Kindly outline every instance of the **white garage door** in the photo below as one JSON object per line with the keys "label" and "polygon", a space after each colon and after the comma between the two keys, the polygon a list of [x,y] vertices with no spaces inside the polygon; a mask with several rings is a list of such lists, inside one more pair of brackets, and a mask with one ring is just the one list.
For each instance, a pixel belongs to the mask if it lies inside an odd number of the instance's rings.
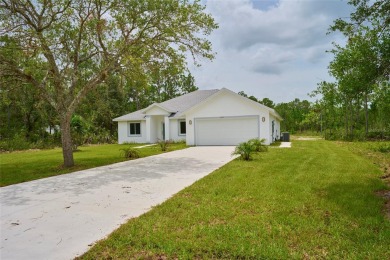
{"label": "white garage door", "polygon": [[259,116],[246,116],[244,117],[233,117],[203,118],[199,118],[195,119],[195,145],[236,145],[241,142],[244,142],[252,138],[259,138]]}

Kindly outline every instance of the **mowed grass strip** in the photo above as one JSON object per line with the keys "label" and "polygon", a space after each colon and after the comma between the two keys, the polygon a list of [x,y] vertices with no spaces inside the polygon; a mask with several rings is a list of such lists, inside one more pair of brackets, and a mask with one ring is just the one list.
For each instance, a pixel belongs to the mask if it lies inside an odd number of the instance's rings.
{"label": "mowed grass strip", "polygon": [[[128,144],[124,145],[112,144],[81,146],[74,154],[75,166],[70,168],[62,168],[63,163],[62,150],[59,148],[47,150],[27,151],[23,151],[0,154],[0,186],[5,186],[58,175],[86,169],[110,164],[127,160],[121,154],[120,148],[133,147],[141,146],[143,144]],[[145,157],[162,153],[161,148],[157,145],[138,149],[141,157]],[[187,146],[183,142],[169,145],[168,151],[183,149]]]}
{"label": "mowed grass strip", "polygon": [[390,259],[390,223],[381,212],[384,201],[373,193],[387,187],[379,178],[381,171],[367,160],[332,142],[322,141],[294,141],[292,149],[272,149],[268,152],[257,155],[253,161],[248,162],[236,160],[228,164],[175,195],[174,197],[138,218],[133,219],[114,232],[105,240],[101,241],[79,259],[211,259],[322,259]]}

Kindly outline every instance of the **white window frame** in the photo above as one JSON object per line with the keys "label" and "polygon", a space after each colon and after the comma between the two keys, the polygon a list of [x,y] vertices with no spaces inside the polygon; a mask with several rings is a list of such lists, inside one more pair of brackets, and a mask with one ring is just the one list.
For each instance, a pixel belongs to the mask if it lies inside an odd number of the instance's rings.
{"label": "white window frame", "polygon": [[[128,125],[128,135],[131,137],[137,137],[142,136],[141,122],[129,122]],[[139,124],[140,133],[138,134],[131,134],[131,127],[130,125],[133,124]]]}
{"label": "white window frame", "polygon": [[[186,133],[181,133],[181,123],[184,122],[186,124],[186,120],[178,120],[178,135],[181,136],[186,136]],[[186,125],[186,130],[187,130],[187,126]]]}

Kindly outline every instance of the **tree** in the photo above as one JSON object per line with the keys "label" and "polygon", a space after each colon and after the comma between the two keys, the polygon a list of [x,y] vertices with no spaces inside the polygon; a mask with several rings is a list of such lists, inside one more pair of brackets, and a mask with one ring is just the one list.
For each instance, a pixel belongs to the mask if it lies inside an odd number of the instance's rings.
{"label": "tree", "polygon": [[340,109],[342,102],[342,96],[339,91],[336,83],[331,83],[323,81],[319,83],[317,89],[310,94],[311,97],[314,97],[318,95],[322,96],[320,100],[318,101],[317,106],[319,109],[321,123],[323,132],[326,139],[331,139],[334,133],[342,124],[342,114],[340,113]]}
{"label": "tree", "polygon": [[275,103],[271,100],[268,98],[263,98],[262,100],[258,100],[258,102],[268,107],[273,108],[275,107]]}
{"label": "tree", "polygon": [[293,133],[299,130],[300,131],[306,130],[304,125],[302,123],[311,110],[311,103],[306,100],[301,100],[297,98],[292,101],[287,103],[280,103],[275,106],[275,110],[279,113],[284,120],[281,123],[281,131],[289,131]]}
{"label": "tree", "polygon": [[182,69],[178,69],[173,66],[170,66],[170,64],[166,64],[169,66],[165,66],[151,73],[151,77],[149,85],[150,89],[151,95],[152,100],[150,100],[150,104],[155,102],[159,103],[194,91],[198,89],[195,85],[195,81],[193,77],[190,72],[186,73]]}
{"label": "tree", "polygon": [[238,94],[244,97],[248,97],[248,95],[243,91],[239,91]]}
{"label": "tree", "polygon": [[378,53],[377,38],[376,32],[370,31],[364,34],[360,33],[356,33],[350,37],[345,47],[343,47],[336,45],[333,51],[334,55],[334,60],[330,63],[329,70],[331,75],[335,77],[338,82],[340,90],[349,96],[349,103],[355,103],[355,105],[349,109],[354,109],[358,114],[361,103],[364,103],[365,119],[365,133],[368,134],[368,108],[369,98],[375,89],[375,85],[383,80],[384,69],[381,65],[381,55]]}
{"label": "tree", "polygon": [[249,96],[243,91],[239,91],[238,94],[244,97],[248,97],[247,98],[264,105],[268,107],[273,108],[275,107],[275,103],[271,100],[268,98],[263,98],[262,100],[258,99],[254,96],[253,95]]}
{"label": "tree", "polygon": [[[359,130],[364,129],[366,137],[370,128],[369,122],[375,122],[375,120],[369,120],[370,110],[369,104],[382,105],[382,102],[373,102],[375,98],[387,96],[380,93],[389,82],[390,68],[390,2],[385,0],[370,1],[368,0],[350,0],[348,3],[356,8],[351,14],[348,19],[343,18],[337,19],[330,28],[331,32],[338,31],[342,33],[347,39],[345,46],[334,44],[334,48],[331,52],[335,55],[329,66],[329,72],[336,79],[335,83],[321,82],[317,90],[317,94],[322,94],[323,98],[320,102],[325,109],[325,114],[330,115],[327,111],[331,110],[333,112],[337,111],[343,114],[344,120],[339,117],[339,122],[344,121],[345,136],[350,139],[354,138],[355,130]],[[329,125],[329,120],[326,119],[328,126],[339,127],[333,122]],[[376,107],[377,111],[381,110]]]}
{"label": "tree", "polygon": [[[30,84],[39,90],[40,98],[53,107],[60,121],[64,166],[69,167],[74,165],[70,123],[73,114],[86,95],[105,82],[111,74],[120,74],[132,77],[147,74],[151,67],[169,62],[185,67],[185,54],[190,53],[196,62],[196,57],[213,58],[210,42],[202,37],[210,34],[217,26],[212,17],[204,12],[204,8],[199,1],[173,0],[115,0],[111,1],[97,0],[1,0],[0,5],[0,33],[15,42],[11,49],[0,51],[0,77],[11,77],[21,82]],[[10,58],[5,52],[17,52],[21,54],[17,59]],[[8,48],[2,41],[0,48]]]}

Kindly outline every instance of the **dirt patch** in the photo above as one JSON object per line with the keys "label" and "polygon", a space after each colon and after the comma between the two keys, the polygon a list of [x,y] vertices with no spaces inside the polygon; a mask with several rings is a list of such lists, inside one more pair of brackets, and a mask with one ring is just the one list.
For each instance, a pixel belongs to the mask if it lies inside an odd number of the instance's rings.
{"label": "dirt patch", "polygon": [[386,200],[383,211],[387,218],[390,220],[390,190],[384,190],[376,192],[376,196],[377,195],[385,199]]}

